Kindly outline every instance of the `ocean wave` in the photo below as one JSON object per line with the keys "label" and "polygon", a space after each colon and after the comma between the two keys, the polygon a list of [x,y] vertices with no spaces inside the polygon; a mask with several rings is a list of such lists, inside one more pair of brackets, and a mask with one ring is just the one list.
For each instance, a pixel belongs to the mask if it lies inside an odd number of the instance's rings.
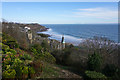
{"label": "ocean wave", "polygon": [[63,35],[64,35],[65,41],[67,43],[71,43],[75,45],[79,45],[81,42],[85,40],[86,39],[81,38],[77,38],[73,36],[67,35],[66,34],[62,34],[55,32],[50,28],[49,27],[48,31],[42,32],[40,33],[47,34],[51,35],[50,39],[55,39],[59,41],[61,41]]}

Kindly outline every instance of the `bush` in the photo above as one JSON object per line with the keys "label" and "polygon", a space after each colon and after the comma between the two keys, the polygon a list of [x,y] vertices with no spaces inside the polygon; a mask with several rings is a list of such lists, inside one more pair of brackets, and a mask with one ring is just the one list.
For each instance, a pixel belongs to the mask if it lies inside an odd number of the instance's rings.
{"label": "bush", "polygon": [[41,52],[42,46],[39,45],[41,44],[34,44],[33,46],[32,44],[31,51],[33,52],[35,48],[37,52],[38,53],[43,53]]}
{"label": "bush", "polygon": [[13,64],[13,68],[14,68],[16,72],[16,76],[17,78],[21,78],[22,74],[22,64],[23,62],[18,58],[16,58]]}
{"label": "bush", "polygon": [[3,50],[5,55],[6,51],[10,49],[9,46],[5,45],[1,43],[2,47],[2,52]]}
{"label": "bush", "polygon": [[38,35],[40,35],[42,37],[50,37],[50,35],[46,34],[39,33]]}
{"label": "bush", "polygon": [[12,79],[10,78],[15,78],[16,72],[14,69],[8,69],[10,70],[5,70],[2,75],[3,75],[3,78],[7,78]]}
{"label": "bush", "polygon": [[99,71],[101,67],[102,63],[102,59],[100,55],[96,53],[93,54],[88,56],[88,63],[87,61],[88,65],[88,69],[91,70],[95,71],[93,70],[98,71]]}
{"label": "bush", "polygon": [[27,53],[23,55],[22,58],[24,58],[24,60],[32,60],[32,57],[28,54]]}
{"label": "bush", "polygon": [[44,55],[44,60],[47,62],[51,63],[55,63],[56,61],[56,60],[49,52],[45,52]]}
{"label": "bush", "polygon": [[33,67],[29,67],[29,72],[30,74],[34,74],[35,72],[34,68]]}
{"label": "bush", "polygon": [[36,49],[32,47],[32,48],[29,50],[35,54],[33,55],[37,55],[38,53]]}
{"label": "bush", "polygon": [[44,51],[49,51],[50,50],[50,46],[46,40],[42,40],[44,41],[41,43],[41,45],[44,49]]}
{"label": "bush", "polygon": [[97,80],[102,79],[106,79],[107,78],[104,74],[94,71],[85,71],[86,77],[86,78],[93,79],[99,79]]}
{"label": "bush", "polygon": [[105,75],[110,77],[114,76],[117,71],[117,67],[115,65],[111,64],[107,64],[103,70],[103,71]]}
{"label": "bush", "polygon": [[3,43],[7,45],[11,48],[18,48],[19,46],[16,40],[12,37],[4,33],[2,35],[3,39]]}
{"label": "bush", "polygon": [[37,59],[38,60],[34,60],[31,64],[31,66],[33,66],[36,72],[40,72],[38,71],[42,72],[43,64],[43,62],[42,61]]}
{"label": "bush", "polygon": [[24,66],[23,70],[22,71],[23,74],[28,74],[28,67]]}
{"label": "bush", "polygon": [[103,73],[107,76],[117,80],[120,80],[120,68],[119,68],[112,64],[107,64],[103,70]]}
{"label": "bush", "polygon": [[15,41],[7,41],[6,45],[7,45],[11,48],[19,48],[19,46],[17,42]]}
{"label": "bush", "polygon": [[10,53],[16,54],[16,51],[14,49],[11,49],[7,50],[7,52],[12,52]]}

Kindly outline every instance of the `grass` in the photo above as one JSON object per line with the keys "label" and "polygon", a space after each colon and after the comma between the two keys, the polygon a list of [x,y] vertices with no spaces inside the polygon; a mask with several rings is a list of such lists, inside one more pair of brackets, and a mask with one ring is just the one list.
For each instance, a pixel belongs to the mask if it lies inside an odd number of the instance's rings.
{"label": "grass", "polygon": [[53,67],[54,65],[48,63],[44,63],[43,70],[42,74],[38,77],[41,78],[55,78],[59,77],[59,70],[58,70]]}

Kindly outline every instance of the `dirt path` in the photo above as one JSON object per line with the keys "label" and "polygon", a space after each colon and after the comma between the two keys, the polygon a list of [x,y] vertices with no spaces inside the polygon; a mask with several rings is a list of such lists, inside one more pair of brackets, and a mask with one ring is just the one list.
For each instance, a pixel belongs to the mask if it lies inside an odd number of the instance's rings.
{"label": "dirt path", "polygon": [[59,77],[60,78],[82,78],[82,77],[74,73],[67,70],[62,69],[58,67],[54,66],[53,68],[60,71],[59,74],[60,72]]}

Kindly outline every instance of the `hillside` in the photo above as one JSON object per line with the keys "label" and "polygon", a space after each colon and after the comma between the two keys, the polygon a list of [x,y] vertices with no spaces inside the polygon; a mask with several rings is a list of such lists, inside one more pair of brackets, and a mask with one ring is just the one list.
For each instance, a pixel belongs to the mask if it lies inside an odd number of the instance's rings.
{"label": "hillside", "polygon": [[[115,80],[113,79],[119,80],[120,78],[120,72],[119,55],[120,46],[118,45],[114,42],[104,37],[95,37],[91,39],[87,39],[83,42],[78,45],[80,46],[74,46],[71,44],[67,45],[66,43],[64,48],[60,48],[61,44],[63,44],[56,40],[52,40],[47,37],[39,35],[37,35],[36,31],[38,30],[42,30],[42,31],[46,29],[45,27],[37,24],[29,24],[11,23],[7,23],[3,22],[2,29],[2,33],[0,33],[1,37],[0,38],[0,46],[2,46],[2,50],[0,50],[0,52],[2,55],[2,74],[3,79],[31,79],[52,78],[73,78],[85,80],[102,79],[107,79]],[[29,29],[25,30],[26,25]]]}

